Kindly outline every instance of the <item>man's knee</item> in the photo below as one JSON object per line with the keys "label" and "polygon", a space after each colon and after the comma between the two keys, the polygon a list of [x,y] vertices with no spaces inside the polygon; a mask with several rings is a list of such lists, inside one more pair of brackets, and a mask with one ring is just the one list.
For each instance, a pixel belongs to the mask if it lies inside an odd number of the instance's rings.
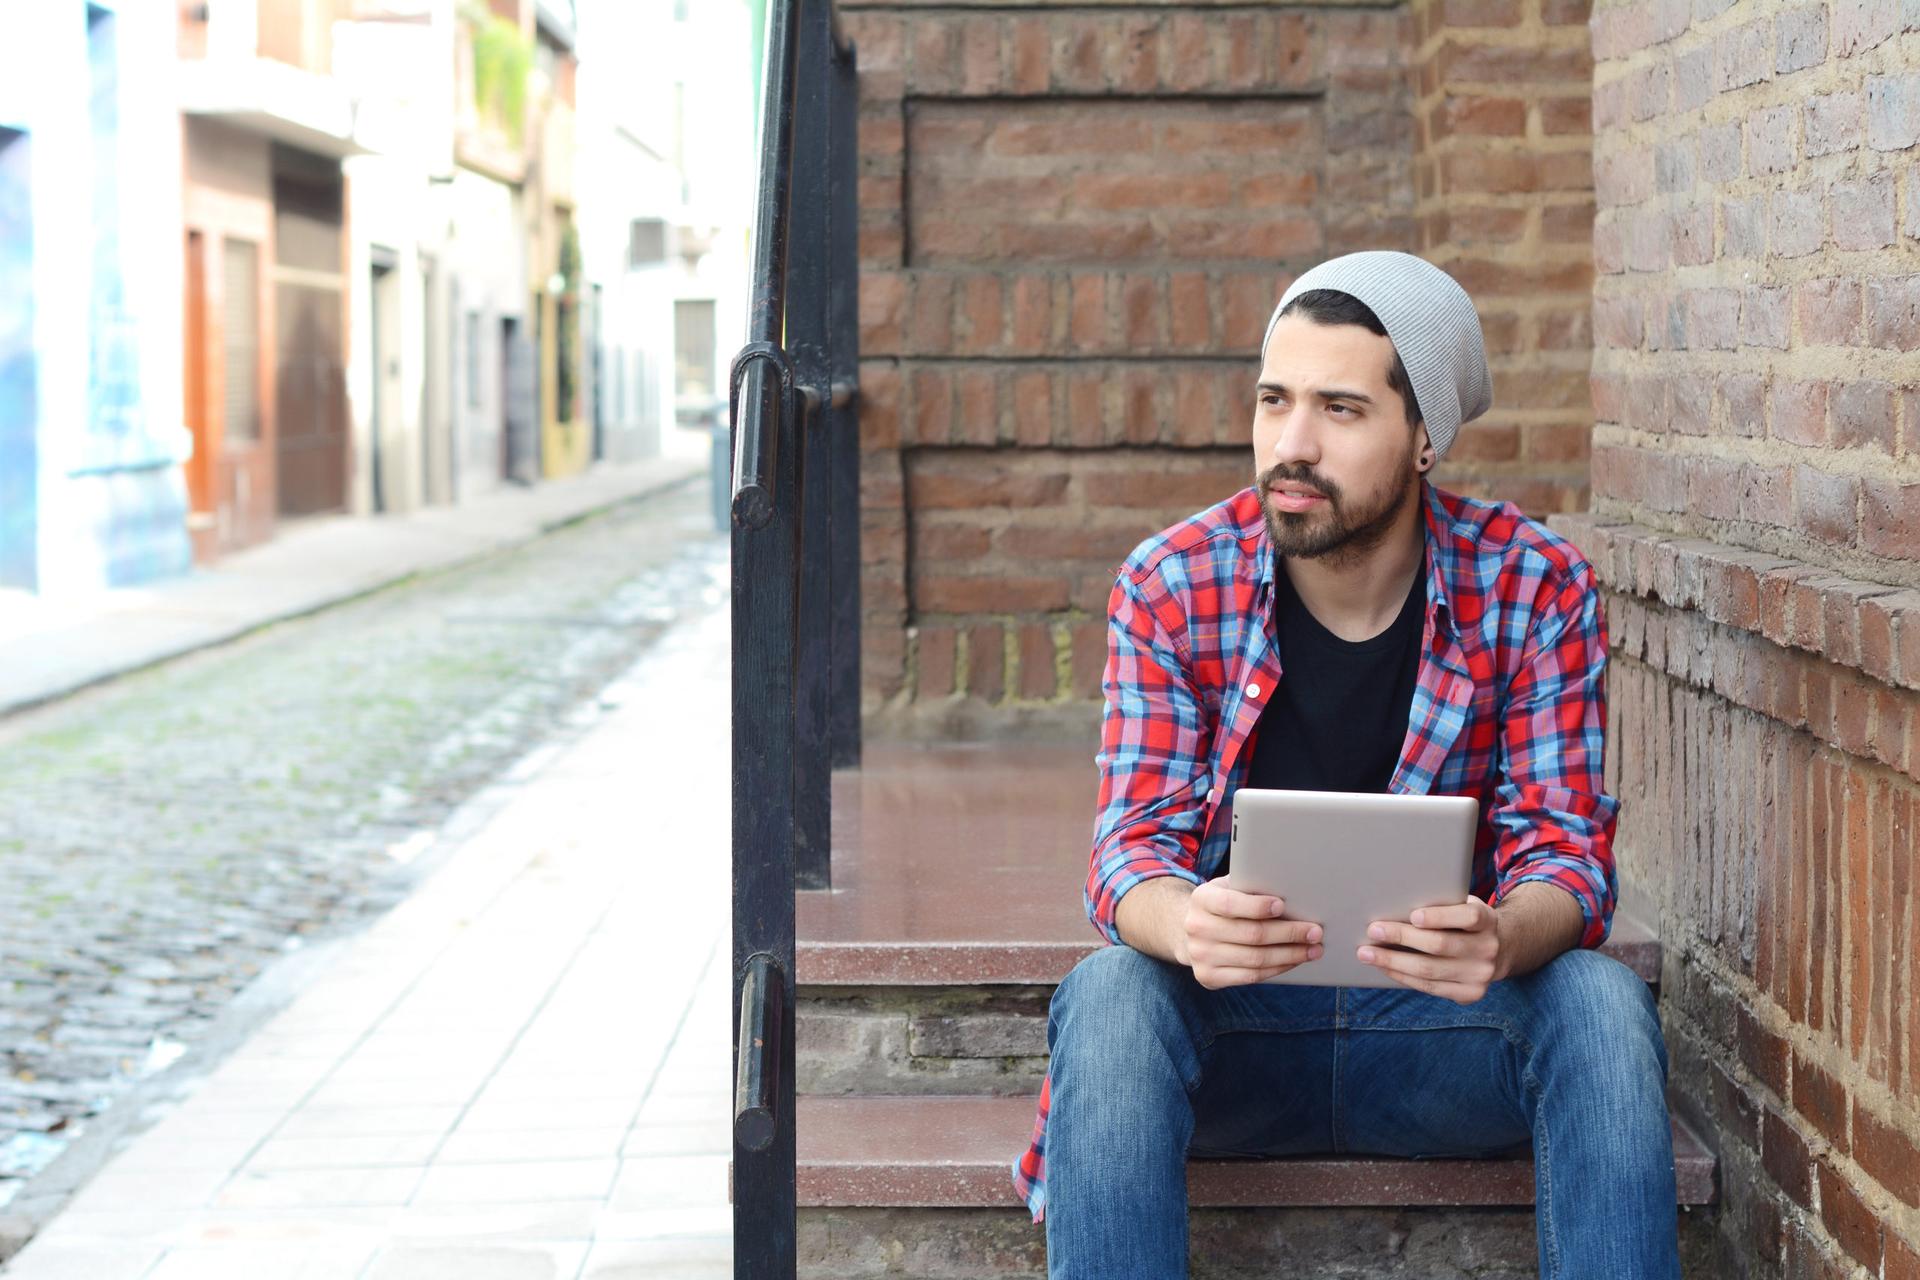
{"label": "man's knee", "polygon": [[1543,1034],[1562,1048],[1623,1067],[1642,1068],[1656,1065],[1663,1076],[1666,1069],[1666,1053],[1656,1005],[1646,981],[1625,965],[1594,950],[1576,949],[1563,953],[1532,976],[1532,997]]}
{"label": "man's knee", "polygon": [[1153,1044],[1165,1045],[1183,1059],[1190,1056],[1189,998],[1183,987],[1191,981],[1185,970],[1122,945],[1102,947],[1081,960],[1057,987],[1050,1006],[1049,1041],[1055,1057],[1092,1054],[1114,1068],[1140,1060],[1143,1051]]}

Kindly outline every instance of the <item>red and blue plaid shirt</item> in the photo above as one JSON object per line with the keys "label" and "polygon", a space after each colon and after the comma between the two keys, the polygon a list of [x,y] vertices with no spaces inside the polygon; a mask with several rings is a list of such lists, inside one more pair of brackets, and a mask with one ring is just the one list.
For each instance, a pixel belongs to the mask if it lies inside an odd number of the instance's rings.
{"label": "red and blue plaid shirt", "polygon": [[[1427,601],[1418,678],[1391,792],[1477,796],[1481,804],[1471,891],[1490,902],[1527,880],[1556,884],[1574,896],[1586,920],[1581,946],[1596,947],[1607,937],[1617,889],[1611,846],[1617,803],[1603,788],[1606,632],[1592,569],[1573,546],[1509,504],[1489,504],[1443,492],[1422,481]],[[1229,847],[1231,800],[1246,773],[1252,734],[1283,673],[1272,629],[1275,563],[1258,491],[1250,487],[1143,543],[1121,567],[1110,601],[1099,803],[1085,896],[1090,921],[1115,944],[1117,904],[1129,890],[1156,876],[1176,876],[1198,885],[1218,873]],[[1043,1086],[1031,1147],[1013,1166],[1014,1185],[1039,1221],[1044,1214],[1049,1081]]]}

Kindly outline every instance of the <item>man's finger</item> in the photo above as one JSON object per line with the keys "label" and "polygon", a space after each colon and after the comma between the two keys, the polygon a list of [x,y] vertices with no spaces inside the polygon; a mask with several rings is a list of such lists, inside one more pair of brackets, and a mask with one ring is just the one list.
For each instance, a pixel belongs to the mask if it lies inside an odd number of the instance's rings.
{"label": "man's finger", "polygon": [[1465,903],[1421,908],[1410,914],[1416,926],[1432,930],[1444,929],[1476,931],[1491,926],[1491,911],[1481,899],[1471,895]]}
{"label": "man's finger", "polygon": [[1449,957],[1461,954],[1464,945],[1462,935],[1457,931],[1440,931],[1418,928],[1392,921],[1378,921],[1369,927],[1368,936],[1370,940],[1383,946],[1404,946],[1435,956]]}
{"label": "man's finger", "polygon": [[1388,972],[1389,978],[1402,986],[1464,1005],[1474,1003],[1485,996],[1485,989],[1477,989],[1453,982],[1439,982]]}
{"label": "man's finger", "polygon": [[1287,920],[1252,920],[1203,914],[1192,922],[1188,936],[1247,946],[1264,946],[1317,942],[1321,940],[1321,928],[1316,922]]}
{"label": "man's finger", "polygon": [[1244,946],[1226,943],[1208,943],[1194,955],[1195,961],[1215,968],[1228,967],[1260,968],[1281,965],[1289,967],[1317,958],[1321,951],[1318,947],[1305,944],[1280,946]]}
{"label": "man's finger", "polygon": [[1246,985],[1262,981],[1288,971],[1297,966],[1290,964],[1283,964],[1275,966],[1213,968],[1209,970],[1212,981],[1208,985],[1216,988],[1225,986]]}
{"label": "man's finger", "polygon": [[1401,952],[1379,947],[1363,947],[1357,953],[1362,962],[1371,964],[1393,975],[1419,979],[1431,982],[1457,980],[1458,976],[1451,962],[1417,953]]}
{"label": "man's finger", "polygon": [[1202,908],[1211,914],[1251,919],[1268,919],[1280,916],[1284,911],[1284,899],[1271,895],[1247,893],[1232,889],[1216,879],[1195,892]]}

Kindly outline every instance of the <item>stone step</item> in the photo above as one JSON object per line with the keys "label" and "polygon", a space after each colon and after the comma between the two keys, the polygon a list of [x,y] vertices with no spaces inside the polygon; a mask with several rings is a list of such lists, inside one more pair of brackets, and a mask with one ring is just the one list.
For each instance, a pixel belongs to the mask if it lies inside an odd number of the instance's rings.
{"label": "stone step", "polygon": [[[1009,1175],[1010,1164],[1026,1147],[1034,1117],[1034,1097],[801,1097],[796,1114],[799,1205],[808,1208],[1019,1208]],[[1194,1207],[1408,1207],[1531,1206],[1535,1189],[1530,1155],[1490,1159],[1420,1159],[1316,1156],[1268,1160],[1194,1160],[1189,1163],[1190,1202]],[[1678,1204],[1706,1205],[1714,1199],[1714,1157],[1677,1117],[1673,1123]]]}
{"label": "stone step", "polygon": [[[796,894],[796,982],[798,986],[871,986],[1052,985],[1101,942],[1084,915],[1082,893],[1098,781],[1090,748],[1034,744],[952,745],[876,744],[868,747],[861,767],[833,777],[832,889]],[[1655,934],[1623,910],[1604,949],[1656,984],[1661,950]]]}

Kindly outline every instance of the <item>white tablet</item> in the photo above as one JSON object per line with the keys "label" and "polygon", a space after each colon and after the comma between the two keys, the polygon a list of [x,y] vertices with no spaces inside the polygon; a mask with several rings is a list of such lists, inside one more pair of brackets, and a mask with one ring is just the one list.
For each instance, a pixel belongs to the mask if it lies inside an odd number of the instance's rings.
{"label": "white tablet", "polygon": [[1284,984],[1361,987],[1400,986],[1380,970],[1356,959],[1373,920],[1407,921],[1415,908],[1463,903],[1470,892],[1472,855],[1479,814],[1479,802],[1472,797],[1244,789],[1234,795],[1228,885],[1235,890],[1283,897],[1286,918],[1319,922],[1323,928],[1323,956],[1265,981]]}

